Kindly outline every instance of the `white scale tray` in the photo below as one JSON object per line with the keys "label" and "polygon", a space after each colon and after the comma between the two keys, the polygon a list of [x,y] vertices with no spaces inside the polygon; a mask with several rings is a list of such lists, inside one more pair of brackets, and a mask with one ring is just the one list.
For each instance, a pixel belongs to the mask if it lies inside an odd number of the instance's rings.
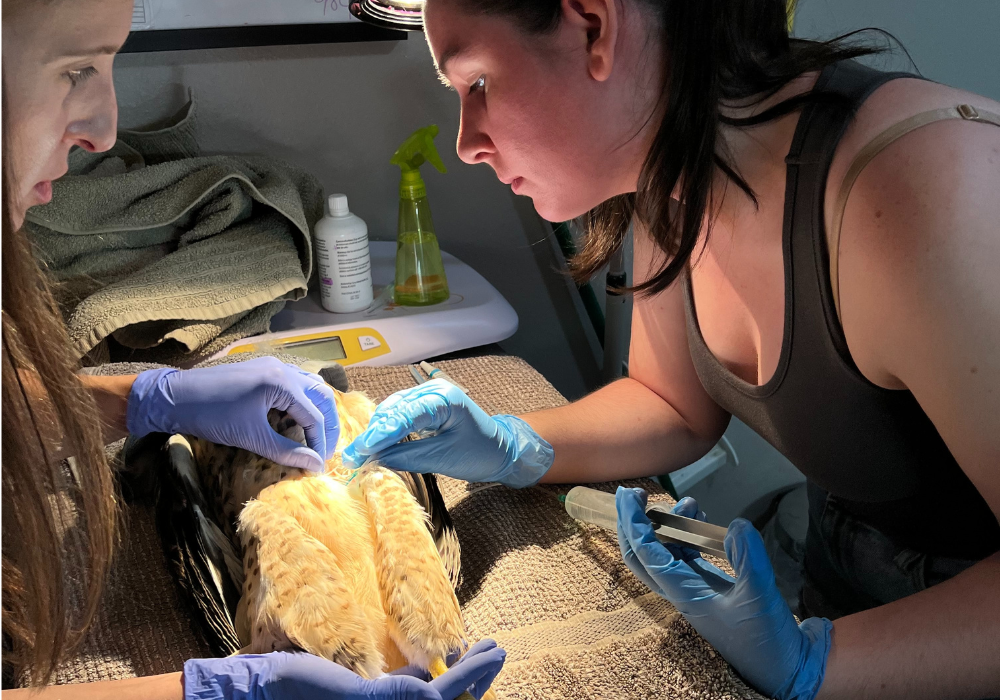
{"label": "white scale tray", "polygon": [[513,335],[518,327],[518,317],[513,308],[485,278],[455,257],[442,251],[442,257],[451,295],[448,300],[436,305],[421,307],[398,306],[379,293],[394,282],[396,242],[370,241],[370,250],[376,299],[368,310],[347,314],[337,314],[326,311],[319,302],[318,290],[312,289],[307,297],[289,304],[271,320],[271,333],[243,339],[219,352],[216,357],[247,350],[250,345],[283,341],[321,334],[337,335],[341,339],[346,357],[337,359],[343,364],[370,366],[406,364],[447,353],[501,341]]}

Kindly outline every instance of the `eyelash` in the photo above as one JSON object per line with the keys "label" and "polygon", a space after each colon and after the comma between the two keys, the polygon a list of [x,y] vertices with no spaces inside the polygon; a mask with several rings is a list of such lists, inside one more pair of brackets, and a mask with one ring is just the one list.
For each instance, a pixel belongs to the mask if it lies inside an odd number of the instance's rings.
{"label": "eyelash", "polygon": [[485,76],[483,75],[478,78],[469,88],[469,93],[470,95],[481,89],[485,89]]}
{"label": "eyelash", "polygon": [[76,87],[97,74],[97,69],[92,66],[81,69],[68,71],[64,74],[71,83],[72,87]]}

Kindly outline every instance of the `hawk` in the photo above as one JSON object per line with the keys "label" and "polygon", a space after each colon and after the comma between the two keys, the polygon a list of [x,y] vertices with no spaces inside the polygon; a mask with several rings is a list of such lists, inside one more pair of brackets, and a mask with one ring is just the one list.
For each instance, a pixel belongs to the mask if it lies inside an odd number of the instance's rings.
{"label": "hawk", "polygon": [[[336,453],[321,474],[283,466],[249,452],[181,434],[168,437],[165,448],[168,464],[160,472],[156,520],[175,577],[194,605],[219,655],[299,649],[324,657],[369,679],[409,664],[428,670],[435,677],[447,670],[445,659],[467,647],[466,632],[455,590],[460,576],[460,545],[434,476],[398,473],[372,462],[355,471],[341,465],[340,451],[366,428],[376,406],[363,393],[334,390],[341,427]],[[274,430],[304,444],[303,430],[286,415],[273,409],[268,417]]]}

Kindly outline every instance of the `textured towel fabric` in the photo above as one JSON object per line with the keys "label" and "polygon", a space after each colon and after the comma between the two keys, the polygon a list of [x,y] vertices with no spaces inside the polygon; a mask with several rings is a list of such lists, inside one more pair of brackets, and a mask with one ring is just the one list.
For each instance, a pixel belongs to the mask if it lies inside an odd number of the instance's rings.
{"label": "textured towel fabric", "polygon": [[[118,142],[108,153],[96,154],[78,150],[71,154],[70,174],[54,183],[53,202],[28,212],[26,227],[41,259],[59,283],[57,293],[72,340],[81,357],[91,352],[91,362],[112,359],[154,360],[188,365],[241,337],[267,331],[270,319],[286,300],[302,298],[312,269],[310,229],[322,214],[322,190],[315,178],[273,159],[254,156],[196,156],[192,107],[180,113],[178,123],[156,132],[120,132]],[[98,346],[113,338],[112,351]]]}
{"label": "textured towel fabric", "polygon": [[[472,484],[440,477],[439,482],[462,543],[463,565],[459,597],[472,639],[493,635],[508,651],[507,665],[493,685],[502,699],[757,698],[665,600],[650,592],[624,567],[614,533],[571,520],[556,497],[571,488],[565,485],[513,490],[498,485]],[[97,626],[78,657],[61,668],[59,682],[77,682],[179,670],[184,658],[207,653],[204,640],[191,622],[171,584],[153,529],[149,506],[131,506],[125,541]],[[489,412],[521,413],[565,404],[561,394],[519,358],[490,356],[436,363],[470,390],[470,395]],[[352,386],[379,400],[414,383],[406,367],[347,368]],[[647,480],[626,482],[648,488],[651,501],[670,501],[656,484]],[[97,372],[129,373],[148,368],[145,364],[96,368]],[[599,486],[613,491],[616,483]]]}

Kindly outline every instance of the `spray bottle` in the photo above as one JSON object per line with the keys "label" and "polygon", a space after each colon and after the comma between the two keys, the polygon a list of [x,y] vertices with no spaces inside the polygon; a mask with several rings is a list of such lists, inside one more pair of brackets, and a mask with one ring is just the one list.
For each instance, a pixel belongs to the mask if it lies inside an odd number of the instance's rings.
{"label": "spray bottle", "polygon": [[425,187],[418,168],[426,161],[431,162],[440,172],[445,173],[446,169],[432,141],[440,129],[435,125],[430,125],[414,132],[399,148],[390,161],[401,168],[400,192],[394,297],[397,304],[411,306],[431,305],[447,300],[449,296],[449,289],[433,224]]}

